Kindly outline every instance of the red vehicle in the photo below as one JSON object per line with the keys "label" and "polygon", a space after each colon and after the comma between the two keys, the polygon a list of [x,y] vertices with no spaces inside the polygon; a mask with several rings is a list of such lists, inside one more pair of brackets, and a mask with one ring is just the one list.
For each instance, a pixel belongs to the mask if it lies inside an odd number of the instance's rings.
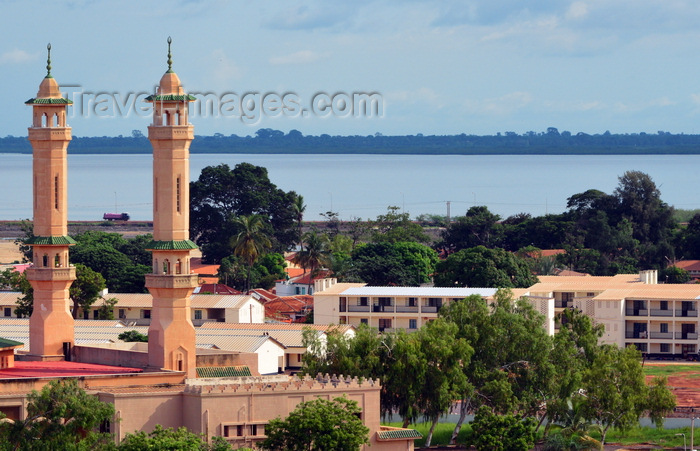
{"label": "red vehicle", "polygon": [[124,212],[125,213],[104,213],[103,218],[104,220],[111,221],[119,220],[122,221],[128,221],[130,218],[129,214]]}

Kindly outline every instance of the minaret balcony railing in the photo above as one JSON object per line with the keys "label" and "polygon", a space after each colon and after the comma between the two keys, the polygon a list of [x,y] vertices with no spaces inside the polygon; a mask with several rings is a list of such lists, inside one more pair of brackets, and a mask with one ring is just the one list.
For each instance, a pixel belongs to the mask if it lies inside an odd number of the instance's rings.
{"label": "minaret balcony railing", "polygon": [[151,288],[170,288],[174,289],[185,288],[196,288],[199,284],[199,276],[196,274],[168,275],[150,274],[146,274],[146,287]]}
{"label": "minaret balcony railing", "polygon": [[35,281],[51,281],[62,280],[67,281],[76,279],[76,271],[75,267],[31,267],[26,270],[28,279]]}
{"label": "minaret balcony railing", "polygon": [[194,139],[194,127],[191,125],[174,125],[172,126],[151,126],[150,125],[148,139],[164,140],[171,140]]}
{"label": "minaret balcony railing", "polygon": [[30,127],[29,130],[29,140],[41,140],[45,141],[50,140],[72,140],[71,127],[53,127],[49,128],[45,127]]}

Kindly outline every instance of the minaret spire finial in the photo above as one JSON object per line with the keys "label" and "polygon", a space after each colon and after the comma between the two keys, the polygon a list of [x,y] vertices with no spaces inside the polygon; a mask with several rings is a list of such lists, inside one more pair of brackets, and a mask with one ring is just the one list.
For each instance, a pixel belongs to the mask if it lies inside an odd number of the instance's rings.
{"label": "minaret spire finial", "polygon": [[172,65],[171,46],[172,40],[169,36],[167,41],[168,43],[168,61],[167,59],[168,67],[168,71],[166,72],[172,72]]}
{"label": "minaret spire finial", "polygon": [[51,55],[50,53],[51,49],[51,45],[52,44],[48,43],[47,48],[48,52],[47,63],[46,69],[47,67],[47,73],[46,78],[52,78],[51,71]]}

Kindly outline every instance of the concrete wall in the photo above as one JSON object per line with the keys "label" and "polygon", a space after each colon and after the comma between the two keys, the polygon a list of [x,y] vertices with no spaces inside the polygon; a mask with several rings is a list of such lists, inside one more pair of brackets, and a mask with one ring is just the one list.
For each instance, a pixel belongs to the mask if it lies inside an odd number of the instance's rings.
{"label": "concrete wall", "polygon": [[76,362],[87,362],[97,364],[127,367],[144,368],[148,367],[148,354],[147,350],[141,350],[114,348],[108,348],[103,345],[99,347],[93,346],[80,345],[73,348],[73,355]]}
{"label": "concrete wall", "polygon": [[217,367],[240,366],[248,366],[252,375],[259,375],[260,373],[258,367],[258,356],[254,353],[249,353],[205,350],[197,350],[196,363],[196,367]]}

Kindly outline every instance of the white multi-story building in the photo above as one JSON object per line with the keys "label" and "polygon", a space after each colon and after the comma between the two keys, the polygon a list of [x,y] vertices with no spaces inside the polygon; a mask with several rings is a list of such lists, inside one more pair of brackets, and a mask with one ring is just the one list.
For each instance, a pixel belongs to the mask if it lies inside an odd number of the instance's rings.
{"label": "white multi-story building", "polygon": [[[540,282],[528,288],[513,290],[515,296],[529,299],[535,308],[545,316],[545,327],[550,334],[556,332],[556,316],[566,308],[578,309],[606,328],[600,342],[625,346],[635,345],[640,351],[661,357],[684,356],[698,353],[700,284],[657,284],[657,271],[644,271],[639,274],[601,277],[593,276],[539,276]],[[315,324],[350,324],[355,326],[365,323],[382,331],[388,331],[398,328],[410,331],[435,318],[440,307],[473,294],[478,294],[490,301],[497,290],[492,288],[369,287],[363,284],[331,283],[325,282],[325,286],[317,288],[314,298]]]}

